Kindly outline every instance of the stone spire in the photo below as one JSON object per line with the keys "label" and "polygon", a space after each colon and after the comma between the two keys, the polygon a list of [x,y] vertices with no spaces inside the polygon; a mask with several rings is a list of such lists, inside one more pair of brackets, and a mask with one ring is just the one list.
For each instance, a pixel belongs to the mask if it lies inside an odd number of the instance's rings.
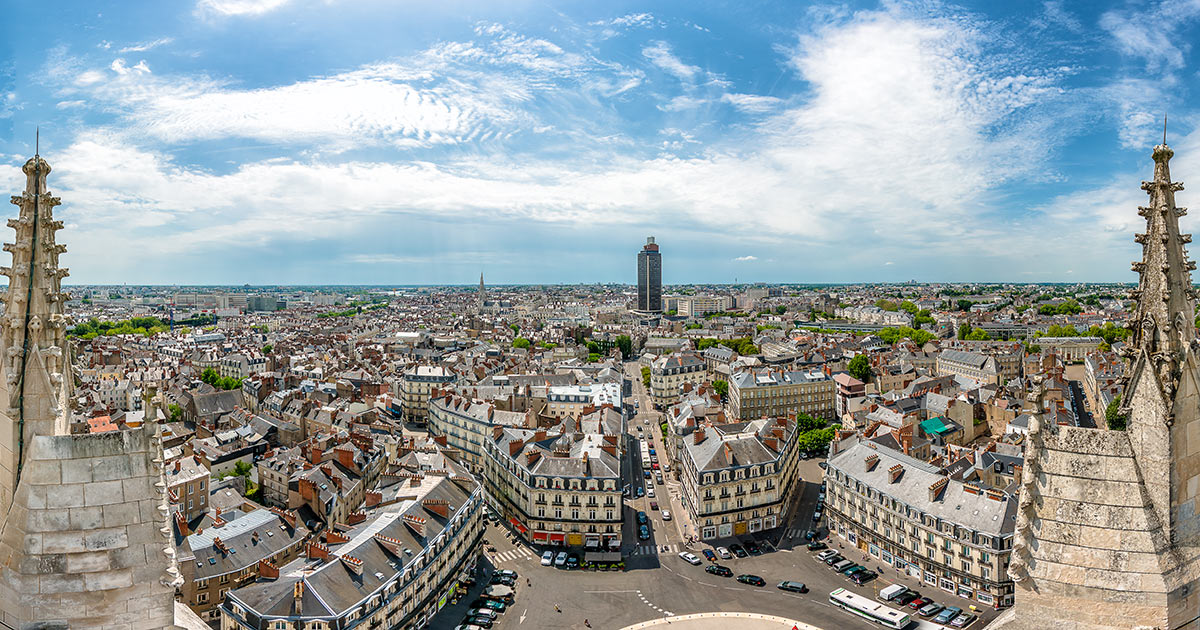
{"label": "stone spire", "polygon": [[3,249],[12,255],[12,266],[0,267],[0,274],[8,277],[8,290],[4,300],[4,315],[0,319],[0,357],[3,361],[3,379],[0,383],[0,409],[5,417],[0,418],[0,515],[12,501],[24,462],[24,449],[34,435],[61,435],[69,432],[65,405],[69,380],[64,378],[69,363],[65,338],[67,320],[63,313],[62,279],[69,273],[57,264],[66,247],[56,243],[55,234],[64,224],[54,219],[53,208],[61,203],[47,188],[46,179],[52,168],[39,155],[22,166],[28,180],[24,192],[11,198],[11,202],[20,207],[18,219],[8,219],[8,226],[16,231],[14,242],[4,244]]}
{"label": "stone spire", "polygon": [[477,306],[480,310],[484,307],[486,298],[486,293],[485,289],[483,273],[481,272],[478,290],[477,295]]}
{"label": "stone spire", "polygon": [[1133,333],[1126,357],[1133,359],[1144,354],[1149,358],[1166,396],[1172,397],[1178,385],[1179,370],[1184,353],[1196,339],[1190,273],[1197,265],[1188,259],[1183,246],[1191,241],[1191,235],[1179,233],[1179,217],[1186,215],[1186,209],[1175,206],[1175,192],[1183,189],[1182,183],[1170,181],[1169,161],[1174,154],[1163,138],[1164,143],[1155,147],[1152,154],[1155,164],[1153,181],[1142,181],[1142,188],[1149,194],[1149,204],[1138,208],[1138,213],[1147,220],[1147,232],[1135,234],[1135,240],[1143,246],[1142,260],[1133,263],[1133,270],[1140,275],[1138,287],[1132,294],[1138,305],[1131,326]]}

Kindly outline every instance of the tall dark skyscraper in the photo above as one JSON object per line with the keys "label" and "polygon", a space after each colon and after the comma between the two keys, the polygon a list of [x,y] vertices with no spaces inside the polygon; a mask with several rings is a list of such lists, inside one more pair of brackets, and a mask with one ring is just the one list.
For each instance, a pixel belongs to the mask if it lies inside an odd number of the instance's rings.
{"label": "tall dark skyscraper", "polygon": [[638,293],[637,310],[643,311],[658,312],[662,311],[662,264],[658,246],[654,241],[654,237],[648,237],[645,245],[638,255]]}

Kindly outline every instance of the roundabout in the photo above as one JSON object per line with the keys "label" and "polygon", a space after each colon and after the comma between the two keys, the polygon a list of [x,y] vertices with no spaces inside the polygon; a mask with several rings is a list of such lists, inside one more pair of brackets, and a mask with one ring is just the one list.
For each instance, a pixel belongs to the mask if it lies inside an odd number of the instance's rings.
{"label": "roundabout", "polygon": [[621,630],[636,630],[669,626],[674,630],[722,630],[726,629],[747,630],[822,630],[816,627],[798,621],[776,616],[755,613],[737,612],[714,612],[712,613],[698,613],[651,620],[628,626]]}

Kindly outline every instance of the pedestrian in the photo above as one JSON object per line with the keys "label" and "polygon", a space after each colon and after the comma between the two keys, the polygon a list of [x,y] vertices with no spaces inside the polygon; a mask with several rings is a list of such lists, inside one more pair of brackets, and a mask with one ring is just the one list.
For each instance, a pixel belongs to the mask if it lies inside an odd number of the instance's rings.
{"label": "pedestrian", "polygon": [[554,607],[556,611],[556,612],[561,613],[561,609],[560,608],[556,603]]}
{"label": "pedestrian", "polygon": [[527,578],[527,586],[531,586],[531,582],[529,578]]}

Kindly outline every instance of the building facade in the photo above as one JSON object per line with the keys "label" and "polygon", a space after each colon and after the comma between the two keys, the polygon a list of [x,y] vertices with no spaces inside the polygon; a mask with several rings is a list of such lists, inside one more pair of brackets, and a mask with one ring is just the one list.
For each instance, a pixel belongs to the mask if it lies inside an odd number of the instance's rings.
{"label": "building facade", "polygon": [[731,416],[736,419],[747,420],[765,417],[782,417],[802,413],[828,420],[836,417],[836,383],[820,369],[802,371],[772,370],[748,370],[735,373],[730,379],[728,395]]}
{"label": "building facade", "polygon": [[402,416],[404,420],[420,425],[426,424],[428,420],[428,406],[431,392],[436,389],[444,389],[453,383],[456,379],[453,373],[441,366],[419,365],[405,369],[400,382],[400,395]]}
{"label": "building facade", "polygon": [[663,311],[662,298],[662,269],[661,256],[658,245],[654,241],[654,237],[648,237],[646,243],[637,256],[637,269],[638,285],[637,310],[648,312],[659,312]]}
{"label": "building facade", "polygon": [[681,387],[684,383],[701,384],[706,377],[706,364],[699,356],[689,353],[678,353],[660,357],[651,363],[650,392],[652,402],[657,409],[664,409],[679,401]]}
{"label": "building facade", "polygon": [[939,376],[951,375],[972,378],[982,383],[995,385],[1000,384],[1001,374],[995,358],[979,353],[955,350],[944,350],[937,357],[937,372]]}
{"label": "building facade", "polygon": [[708,424],[697,427],[683,438],[679,464],[682,502],[699,529],[700,538],[706,540],[769,530],[782,525],[789,506],[799,492],[799,477],[796,423],[786,417],[720,425]]}
{"label": "building facade", "polygon": [[928,585],[993,608],[1012,605],[1014,585],[1006,573],[1013,542],[1017,498],[1001,490],[954,480],[932,465],[854,436],[832,446],[825,475],[827,520],[830,533],[885,563]]}
{"label": "building facade", "polygon": [[444,437],[449,448],[459,451],[463,463],[475,474],[482,474],[485,455],[485,444],[492,434],[493,427],[524,427],[532,421],[528,413],[499,410],[491,403],[469,399],[453,394],[440,392],[430,400],[429,431],[431,435]]}

